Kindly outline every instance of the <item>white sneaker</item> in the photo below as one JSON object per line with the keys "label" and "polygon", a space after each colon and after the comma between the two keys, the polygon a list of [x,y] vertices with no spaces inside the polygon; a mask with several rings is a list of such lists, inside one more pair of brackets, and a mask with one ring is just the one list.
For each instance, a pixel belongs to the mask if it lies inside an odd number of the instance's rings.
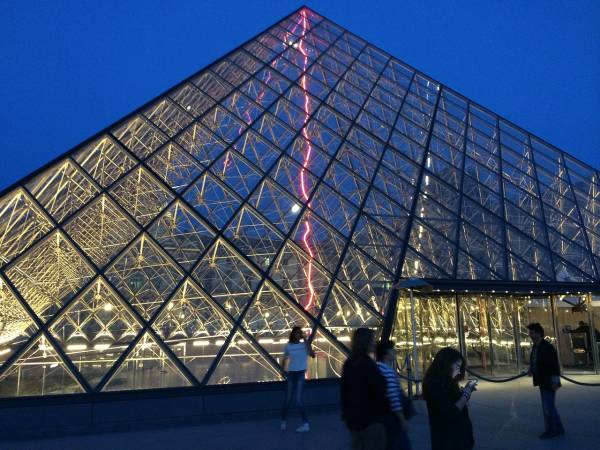
{"label": "white sneaker", "polygon": [[282,431],[286,431],[287,429],[287,421],[281,421],[280,428]]}
{"label": "white sneaker", "polygon": [[309,423],[306,422],[301,425],[301,426],[296,429],[296,432],[301,433],[305,432],[309,432],[310,430],[310,428]]}

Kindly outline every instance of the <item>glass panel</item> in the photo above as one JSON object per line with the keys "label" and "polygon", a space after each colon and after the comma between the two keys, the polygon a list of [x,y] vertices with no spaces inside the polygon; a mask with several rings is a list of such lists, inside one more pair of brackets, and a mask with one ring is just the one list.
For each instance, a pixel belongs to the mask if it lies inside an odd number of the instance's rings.
{"label": "glass panel", "polygon": [[33,248],[27,253],[23,255],[4,272],[19,291],[21,295],[35,312],[43,321],[47,321],[52,316],[67,302],[76,294],[80,287],[93,277],[94,272],[84,259],[59,232],[55,232]]}
{"label": "glass panel", "polygon": [[139,227],[129,219],[107,195],[103,194],[99,198],[80,212],[65,225],[65,230],[98,267],[102,267],[137,235]]}
{"label": "glass panel", "polygon": [[193,266],[205,249],[213,240],[214,236],[214,232],[186,206],[182,203],[178,201],[164,212],[164,214],[155,221],[149,231],[163,249],[187,271]]}
{"label": "glass panel", "polygon": [[213,225],[219,228],[223,227],[238,208],[241,202],[227,187],[211,174],[205,173],[196,183],[185,192],[184,197],[197,211]]}
{"label": "glass panel", "polygon": [[112,391],[177,387],[189,386],[190,382],[186,379],[164,351],[160,347],[150,333],[146,332],[138,342],[116,372],[103,389],[103,391]]}
{"label": "glass panel", "polygon": [[163,181],[173,189],[180,192],[192,182],[202,172],[202,166],[192,158],[189,154],[173,143],[169,143],[156,152],[147,162],[157,175],[158,174]]}
{"label": "glass panel", "polygon": [[460,299],[460,311],[464,334],[465,352],[465,357],[467,365],[474,371],[482,373],[492,373],[492,361],[490,353],[489,317],[487,313],[485,298],[480,296],[462,296]]}
{"label": "glass panel", "polygon": [[135,165],[135,161],[133,157],[110,137],[102,137],[92,143],[84,147],[75,154],[75,159],[91,177],[103,187],[109,186]]}
{"label": "glass panel", "polygon": [[132,118],[113,131],[113,135],[117,137],[121,143],[139,158],[143,159],[150,155],[155,150],[167,141],[168,138],[149,122],[141,116],[137,115]]}
{"label": "glass panel", "polygon": [[558,345],[559,357],[564,371],[572,372],[575,371],[594,371],[594,359],[592,343],[592,333],[594,329],[590,326],[589,315],[589,305],[586,299],[587,295],[560,295],[556,297],[556,318],[557,328],[559,335]]}
{"label": "glass panel", "polygon": [[55,350],[44,335],[40,335],[18,359],[0,378],[0,397],[13,397],[83,393],[83,389],[60,358]]}
{"label": "glass panel", "polygon": [[74,301],[60,318],[51,328],[52,335],[56,338],[59,344],[91,386],[95,387],[141,329],[141,326],[125,306],[119,296],[108,285],[103,279],[99,278]]}
{"label": "glass panel", "polygon": [[172,201],[173,195],[165,188],[146,170],[140,167],[119,182],[111,191],[112,194],[123,208],[127,211],[142,225],[146,225],[155,217],[159,214],[166,205]]}
{"label": "glass panel", "polygon": [[527,368],[530,363],[531,341],[528,335],[528,331],[526,327],[529,323],[540,323],[545,332],[545,338],[551,342],[556,348],[556,338],[554,332],[553,316],[550,298],[546,296],[527,296],[525,297],[517,298],[517,309],[519,316],[519,337],[521,345],[521,359],[523,367]]}
{"label": "glass panel", "polygon": [[143,235],[124,252],[106,271],[106,276],[130,304],[147,320],[151,317],[156,310],[173,290],[183,274],[168,257],[147,236]]}
{"label": "glass panel", "polygon": [[194,270],[193,275],[207,293],[211,295],[219,304],[235,318],[243,311],[258,285],[260,278],[258,274],[243,257],[238,254],[227,244],[219,239],[212,246]]}
{"label": "glass panel", "polygon": [[50,220],[22,190],[17,191],[7,195],[0,200],[0,265],[6,263],[26,249],[38,239],[52,228],[52,224]]}
{"label": "glass panel", "polygon": [[191,280],[186,280],[166,306],[152,326],[157,333],[176,355],[201,382],[219,350],[229,335],[232,327],[231,321],[205,293]]}
{"label": "glass panel", "polygon": [[25,186],[46,210],[56,221],[61,222],[64,218],[77,210],[94,196],[95,196],[98,190],[94,183],[87,178],[80,169],[75,166],[71,161],[67,160],[40,174]]}
{"label": "glass panel", "polygon": [[225,353],[219,362],[208,382],[209,385],[254,382],[277,381],[282,380],[282,376],[278,369],[263,356],[241,331],[237,331],[235,336],[232,339]]}
{"label": "glass panel", "polygon": [[36,324],[17,299],[2,277],[0,277],[0,368],[10,356],[24,344],[25,344],[37,329]]}

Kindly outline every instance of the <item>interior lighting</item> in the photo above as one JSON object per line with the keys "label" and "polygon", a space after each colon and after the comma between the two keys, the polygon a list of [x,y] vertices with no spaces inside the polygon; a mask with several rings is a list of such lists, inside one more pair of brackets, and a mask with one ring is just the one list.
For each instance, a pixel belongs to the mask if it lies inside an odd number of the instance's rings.
{"label": "interior lighting", "polygon": [[293,204],[291,208],[291,212],[295,214],[299,212],[301,208],[300,207],[298,204]]}
{"label": "interior lighting", "polygon": [[94,349],[98,351],[104,351],[110,348],[110,344],[105,343],[103,344],[98,344],[94,345]]}
{"label": "interior lighting", "polygon": [[0,355],[3,355],[10,352],[10,349],[7,348],[7,349],[0,350]]}
{"label": "interior lighting", "polygon": [[209,341],[205,340],[196,340],[194,341],[193,341],[192,345],[197,347],[202,346],[207,346],[209,345]]}
{"label": "interior lighting", "polygon": [[88,349],[86,344],[70,344],[72,345],[67,345],[67,350],[72,351],[79,351]]}
{"label": "interior lighting", "polygon": [[110,303],[105,303],[103,306],[103,310],[107,312],[108,312],[112,311],[113,307],[114,306]]}
{"label": "interior lighting", "polygon": [[218,339],[215,341],[215,345],[223,345],[225,342],[225,340],[223,339]]}

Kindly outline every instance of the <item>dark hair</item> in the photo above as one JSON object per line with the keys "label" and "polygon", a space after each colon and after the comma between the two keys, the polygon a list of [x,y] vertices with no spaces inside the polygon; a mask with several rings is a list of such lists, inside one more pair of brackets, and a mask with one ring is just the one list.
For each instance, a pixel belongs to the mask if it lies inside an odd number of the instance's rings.
{"label": "dark hair", "polygon": [[301,327],[299,326],[294,326],[291,331],[289,337],[289,343],[299,343],[301,339],[303,336],[303,332]]}
{"label": "dark hair", "polygon": [[[458,381],[459,380],[464,378],[465,370],[465,361],[462,355],[456,350],[450,347],[445,347],[438,351],[426,372],[423,381],[423,392],[426,398],[427,394],[428,388],[432,383],[452,384],[457,385]],[[456,378],[452,378],[451,373],[451,366],[457,361],[461,361],[460,375]]]}
{"label": "dark hair", "polygon": [[371,350],[373,344],[374,338],[374,333],[372,329],[366,328],[359,328],[354,331],[352,339],[352,344],[351,353],[354,355],[367,355]]}
{"label": "dark hair", "polygon": [[384,358],[386,354],[390,349],[394,349],[394,342],[390,340],[385,339],[377,342],[375,352],[376,360],[381,362]]}
{"label": "dark hair", "polygon": [[531,323],[526,326],[528,330],[533,331],[541,335],[541,337],[545,337],[543,336],[545,335],[544,330],[540,323]]}

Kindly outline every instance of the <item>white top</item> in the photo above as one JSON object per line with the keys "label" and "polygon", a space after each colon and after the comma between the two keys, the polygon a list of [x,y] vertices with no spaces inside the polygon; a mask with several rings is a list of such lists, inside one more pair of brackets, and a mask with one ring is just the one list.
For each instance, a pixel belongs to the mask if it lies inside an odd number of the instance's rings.
{"label": "white top", "polygon": [[285,345],[284,350],[284,354],[288,359],[288,371],[305,371],[307,367],[308,350],[306,344],[302,342],[298,343],[289,343]]}

